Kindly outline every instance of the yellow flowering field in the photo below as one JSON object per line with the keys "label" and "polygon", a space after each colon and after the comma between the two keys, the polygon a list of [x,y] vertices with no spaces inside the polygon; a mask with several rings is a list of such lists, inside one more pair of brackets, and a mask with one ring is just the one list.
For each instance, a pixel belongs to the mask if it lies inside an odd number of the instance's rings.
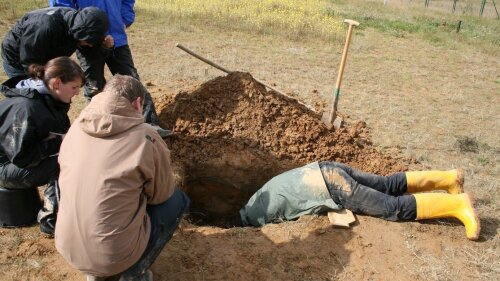
{"label": "yellow flowering field", "polygon": [[342,18],[335,14],[329,1],[321,0],[263,0],[259,1],[251,0],[213,0],[209,1],[201,0],[143,0],[136,3],[137,8],[158,14],[166,18],[182,19],[197,24],[208,25],[230,30],[252,30],[258,33],[283,33],[293,38],[299,38],[305,36],[312,36],[327,39],[333,39],[341,37],[344,31],[342,24]]}

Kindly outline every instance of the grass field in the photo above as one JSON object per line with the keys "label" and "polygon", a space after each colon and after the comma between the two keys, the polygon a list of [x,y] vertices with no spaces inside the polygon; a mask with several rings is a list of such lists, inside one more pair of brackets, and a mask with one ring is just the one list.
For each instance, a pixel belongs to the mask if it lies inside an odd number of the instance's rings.
{"label": "grass field", "polygon": [[[424,7],[424,1],[389,0],[385,7],[381,1],[360,0],[344,1],[250,1],[246,0],[182,1],[141,0],[136,3],[137,21],[129,30],[130,44],[136,65],[143,81],[154,86],[153,96],[172,95],[190,86],[225,74],[191,57],[173,46],[178,42],[230,69],[250,72],[254,76],[297,98],[320,111],[317,100],[329,103],[334,86],[345,34],[342,20],[349,17],[362,23],[354,34],[343,80],[339,111],[351,120],[366,120],[376,148],[389,154],[411,156],[420,162],[412,168],[444,169],[462,167],[466,172],[465,190],[476,197],[476,206],[482,221],[481,242],[473,243],[457,239],[445,232],[422,237],[434,225],[406,224],[385,224],[381,227],[364,229],[366,236],[383,235],[375,230],[388,231],[404,238],[404,244],[400,245],[379,239],[386,248],[380,248],[376,238],[365,248],[372,249],[371,264],[344,263],[342,273],[326,276],[324,280],[352,280],[358,278],[377,280],[388,279],[383,261],[378,262],[377,252],[392,252],[410,263],[394,264],[393,280],[498,280],[500,276],[500,236],[497,229],[500,224],[499,160],[500,146],[500,20],[495,19],[490,0],[484,17],[478,17],[480,1],[460,1],[456,13],[451,13],[451,1],[431,0],[429,9]],[[0,269],[5,272],[5,280],[19,280],[20,276],[30,276],[29,280],[64,280],[66,276],[49,273],[43,268],[50,265],[56,255],[19,254],[21,247],[38,239],[36,227],[28,229],[0,230]],[[26,11],[46,5],[46,1],[0,1],[0,37]],[[85,104],[79,96],[73,104],[71,112],[73,119]],[[241,231],[228,238],[244,244],[247,232]],[[373,269],[373,275],[366,277],[357,271],[361,265]],[[438,226],[448,229],[449,221],[437,221]],[[460,32],[456,33],[457,20],[463,21]],[[200,267],[198,273],[210,272],[210,267]],[[194,280],[178,277],[172,280]],[[5,80],[5,73],[0,73],[0,79]]]}

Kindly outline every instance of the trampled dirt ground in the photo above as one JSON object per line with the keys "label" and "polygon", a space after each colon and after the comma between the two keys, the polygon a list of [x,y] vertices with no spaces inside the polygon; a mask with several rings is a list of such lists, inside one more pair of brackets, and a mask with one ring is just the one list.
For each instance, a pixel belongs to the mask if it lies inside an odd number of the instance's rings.
{"label": "trampled dirt ground", "polygon": [[[157,22],[154,30],[142,16],[129,31],[131,46],[139,72],[153,94],[164,126],[177,132],[169,142],[179,182],[192,197],[195,207],[191,216],[185,220],[152,268],[156,280],[492,280],[500,279],[498,184],[500,58],[467,48],[448,49],[410,36],[401,38],[366,30],[355,34],[342,86],[340,113],[348,123],[341,132],[328,131],[319,124],[319,115],[330,100],[342,48],[339,44],[320,41],[297,42],[270,36],[257,36],[239,33],[208,32],[192,26],[167,26]],[[297,221],[268,225],[262,228],[222,228],[217,226],[218,218],[237,209],[249,194],[272,176],[289,168],[320,159],[338,160],[367,171],[385,174],[406,169],[447,169],[461,166],[466,172],[465,190],[476,197],[476,206],[482,222],[482,233],[479,242],[467,241],[463,226],[454,220],[395,223],[360,215],[350,229],[332,228],[325,216],[301,218]],[[53,247],[53,240],[41,237],[37,226],[16,229],[0,228],[0,280],[84,280],[84,276],[69,266]],[[178,41],[228,68],[245,72],[228,76],[187,55],[173,46]],[[266,91],[246,71],[296,98],[300,103]],[[71,108],[75,117],[85,104],[80,96]],[[464,141],[469,139],[474,149],[463,147]]]}
{"label": "trampled dirt ground", "polygon": [[[153,266],[156,280],[382,280],[390,276],[397,280],[409,280],[422,279],[419,274],[440,266],[437,256],[432,266],[417,268],[423,260],[435,258],[422,253],[428,252],[450,260],[446,263],[466,276],[474,277],[469,271],[468,256],[455,253],[450,257],[450,249],[458,247],[473,255],[472,242],[466,240],[463,227],[457,221],[392,223],[364,216],[357,216],[358,220],[351,228],[332,228],[326,216],[306,216],[297,221],[268,225],[262,228],[225,228],[218,227],[225,217],[236,212],[265,181],[285,170],[316,160],[331,160],[347,163],[362,170],[383,174],[405,170],[415,160],[402,156],[379,153],[372,145],[366,123],[359,121],[347,123],[342,129],[335,131],[329,130],[319,122],[318,113],[291,98],[267,90],[254,80],[250,74],[236,72],[226,76],[219,77],[172,96],[158,96],[158,88],[150,83],[150,88],[155,95],[163,126],[174,129],[175,136],[168,140],[179,184],[193,200],[189,216]],[[13,259],[19,259],[39,270],[24,272],[9,268],[7,280],[83,280],[83,276],[67,265],[54,249],[53,240],[39,237],[35,226],[29,229],[2,229],[0,234],[19,239],[19,244],[11,251],[2,250],[0,257],[3,264]],[[486,233],[482,237],[483,241],[493,238]],[[436,271],[436,278],[447,277]]]}

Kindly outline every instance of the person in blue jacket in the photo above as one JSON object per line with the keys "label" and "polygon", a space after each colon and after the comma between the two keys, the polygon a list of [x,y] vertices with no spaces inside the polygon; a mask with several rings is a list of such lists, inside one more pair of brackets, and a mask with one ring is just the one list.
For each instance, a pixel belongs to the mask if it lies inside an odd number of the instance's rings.
{"label": "person in blue jacket", "polygon": [[[128,44],[127,38],[126,29],[132,25],[135,19],[135,15],[134,8],[135,0],[49,0],[49,5],[53,7],[55,6],[68,7],[79,9],[83,9],[89,7],[95,7],[107,13],[110,26],[109,31],[110,38],[114,39],[114,47],[110,48],[83,48],[77,51],[77,56],[84,71],[86,76],[86,84],[84,90],[85,97],[89,100],[95,95],[102,91],[106,82],[104,74],[104,65],[107,65],[111,73],[131,76],[139,80],[139,76],[134,64],[131,51]],[[171,135],[172,131],[159,127],[159,120],[150,94],[148,93],[145,98],[143,113],[145,118],[145,122],[151,124],[163,138]]]}

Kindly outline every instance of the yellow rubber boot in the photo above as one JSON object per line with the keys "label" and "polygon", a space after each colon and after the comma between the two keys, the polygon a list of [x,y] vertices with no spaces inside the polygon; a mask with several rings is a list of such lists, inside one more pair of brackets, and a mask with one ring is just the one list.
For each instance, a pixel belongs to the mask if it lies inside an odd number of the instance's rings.
{"label": "yellow rubber boot", "polygon": [[444,190],[451,194],[458,194],[463,193],[464,175],[463,171],[460,169],[453,169],[455,170],[443,171],[418,171],[406,172],[407,188],[407,193],[413,193],[426,191],[439,190]]}
{"label": "yellow rubber boot", "polygon": [[453,217],[458,219],[465,225],[467,238],[471,240],[477,240],[480,232],[480,222],[474,211],[473,204],[471,197],[467,193],[457,194],[423,193],[421,194],[413,194],[416,200],[417,210],[417,220],[443,218]]}

